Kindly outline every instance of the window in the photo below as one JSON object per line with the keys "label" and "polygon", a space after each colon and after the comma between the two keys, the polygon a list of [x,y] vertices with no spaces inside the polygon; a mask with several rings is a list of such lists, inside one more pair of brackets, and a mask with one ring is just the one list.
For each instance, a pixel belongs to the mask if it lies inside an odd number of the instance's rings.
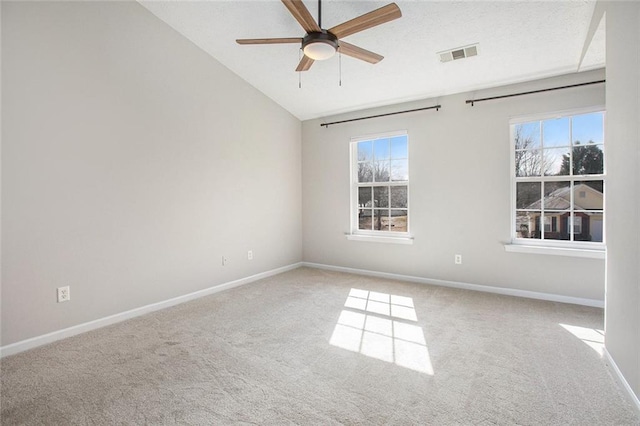
{"label": "window", "polygon": [[557,232],[557,218],[555,217],[547,216],[543,219],[545,219],[545,224],[544,228],[545,232]]}
{"label": "window", "polygon": [[400,237],[407,237],[409,230],[409,207],[408,138],[406,132],[398,132],[370,137],[353,138],[351,142],[352,176],[352,194],[351,198],[352,224],[352,234]]}
{"label": "window", "polygon": [[513,190],[512,195],[512,238],[514,243],[579,248],[597,248],[603,246],[604,200],[605,181],[604,160],[604,110],[592,110],[587,112],[572,113],[534,119],[512,120],[511,125],[512,167]]}
{"label": "window", "polygon": [[580,216],[574,216],[573,219],[573,233],[576,234],[582,234],[582,217]]}

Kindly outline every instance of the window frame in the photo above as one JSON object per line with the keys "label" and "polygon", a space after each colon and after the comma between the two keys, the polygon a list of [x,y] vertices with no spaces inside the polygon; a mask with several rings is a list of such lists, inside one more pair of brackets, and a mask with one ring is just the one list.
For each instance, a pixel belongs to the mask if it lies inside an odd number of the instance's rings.
{"label": "window frame", "polygon": [[[405,244],[412,244],[413,239],[410,232],[411,213],[410,200],[410,158],[409,135],[405,129],[396,131],[372,134],[352,137],[349,144],[350,166],[350,233],[346,235],[348,239],[358,241],[387,242]],[[386,230],[367,230],[359,229],[358,210],[359,212],[358,199],[358,189],[361,187],[370,187],[381,186],[382,182],[368,182],[362,183],[358,182],[358,160],[357,147],[359,142],[372,141],[379,139],[391,138],[404,135],[407,139],[407,173],[408,179],[405,181],[395,181],[384,182],[382,186],[390,187],[397,186],[407,187],[407,232],[399,232]],[[394,210],[389,206],[388,211]]]}
{"label": "window frame", "polygon": [[[505,245],[506,251],[519,252],[553,254],[584,257],[603,258],[606,247],[605,223],[606,219],[606,160],[603,165],[603,173],[587,175],[574,175],[572,170],[570,175],[556,176],[545,176],[542,172],[540,176],[522,177],[516,177],[515,158],[516,148],[514,142],[516,125],[525,123],[570,117],[593,113],[603,113],[603,135],[602,145],[605,158],[607,142],[605,138],[606,128],[606,109],[603,104],[589,107],[572,109],[553,112],[512,117],[509,121],[510,169],[510,231],[511,239],[510,243]],[[602,242],[582,241],[572,241],[552,239],[544,239],[544,232],[540,239],[517,237],[516,221],[517,213],[517,182],[568,182],[572,185],[576,182],[583,182],[585,181],[603,181],[603,197],[602,219],[603,227]],[[575,217],[574,193],[571,190],[571,217]],[[573,239],[574,233],[573,219],[566,222],[572,226],[568,232]],[[573,145],[573,129],[570,125],[570,141]],[[541,133],[541,147],[544,137]],[[533,250],[521,249],[526,246]],[[544,208],[541,212],[544,218]],[[587,252],[581,254],[580,251]]]}

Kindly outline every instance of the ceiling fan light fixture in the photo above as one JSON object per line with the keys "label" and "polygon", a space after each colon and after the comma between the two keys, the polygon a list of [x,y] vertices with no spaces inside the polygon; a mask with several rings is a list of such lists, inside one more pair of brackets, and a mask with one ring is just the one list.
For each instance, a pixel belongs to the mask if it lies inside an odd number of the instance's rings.
{"label": "ceiling fan light fixture", "polygon": [[305,55],[314,60],[325,60],[331,58],[336,53],[338,46],[337,38],[332,34],[326,31],[318,33],[310,33],[303,39],[302,48]]}
{"label": "ceiling fan light fixture", "polygon": [[305,46],[303,50],[305,55],[312,59],[317,60],[325,60],[331,58],[335,54],[336,50],[333,46],[327,43],[321,42],[314,42]]}

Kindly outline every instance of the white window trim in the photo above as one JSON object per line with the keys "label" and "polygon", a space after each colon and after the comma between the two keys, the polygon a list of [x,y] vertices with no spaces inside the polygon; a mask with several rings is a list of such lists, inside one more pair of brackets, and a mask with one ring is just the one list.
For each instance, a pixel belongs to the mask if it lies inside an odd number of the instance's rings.
{"label": "white window trim", "polygon": [[504,244],[505,251],[510,252],[534,254],[552,255],[578,257],[600,259],[605,259],[606,255],[606,251],[604,248],[600,249],[572,248],[555,247],[538,245],[512,244]]}
{"label": "white window trim", "polygon": [[[356,146],[358,142],[383,138],[389,138],[397,136],[408,136],[407,130],[399,130],[399,131],[380,133],[355,137],[351,137],[349,147],[350,173],[350,233],[345,234],[347,239],[353,241],[404,244],[413,244],[413,238],[410,232],[410,223],[411,219],[410,208],[410,177],[408,182],[389,182],[389,186],[407,186],[407,232],[378,231],[372,230],[362,230],[358,229],[358,209],[354,207],[358,196],[357,173],[354,158],[357,158]],[[407,158],[410,159],[409,146],[407,143]]]}
{"label": "white window trim", "polygon": [[[604,234],[606,217],[606,211],[603,210],[603,243],[554,240],[541,240],[517,238],[516,221],[516,202],[515,149],[513,142],[515,125],[533,121],[541,121],[555,118],[600,112],[606,117],[606,109],[604,105],[596,106],[521,116],[514,116],[509,120],[510,174],[511,221],[510,225],[511,233],[511,241],[504,244],[505,251],[510,252],[553,255],[605,259],[606,255],[606,235]],[[587,175],[592,180],[603,180],[606,188],[606,163],[604,173],[600,175]],[[566,180],[566,177],[562,176],[549,180]],[[606,119],[603,125],[603,132],[606,131]],[[607,144],[604,140],[605,156]],[[532,181],[539,181],[534,177]],[[606,190],[604,197],[606,199]]]}
{"label": "white window trim", "polygon": [[345,234],[347,239],[353,241],[369,242],[384,243],[388,243],[409,245],[413,245],[413,237],[407,236],[399,236],[376,235],[352,234]]}

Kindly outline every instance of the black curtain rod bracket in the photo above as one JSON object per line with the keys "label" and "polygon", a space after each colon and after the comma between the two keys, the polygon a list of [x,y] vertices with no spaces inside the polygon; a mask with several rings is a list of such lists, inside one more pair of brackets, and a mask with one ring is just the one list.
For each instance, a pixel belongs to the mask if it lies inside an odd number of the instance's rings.
{"label": "black curtain rod bracket", "polygon": [[530,91],[517,93],[513,94],[482,98],[470,100],[465,100],[466,104],[471,104],[473,107],[475,102],[480,102],[512,97],[539,93],[558,90],[571,88],[604,83],[607,81],[603,79],[603,80],[594,81],[564,86]]}
{"label": "black curtain rod bracket", "polygon": [[325,123],[321,123],[320,126],[327,128],[331,125],[339,124],[356,121],[369,119],[382,117],[413,112],[420,111],[435,109],[438,112],[442,105],[436,105],[434,106],[414,109],[394,112],[382,114],[363,117],[345,120],[333,122]]}

